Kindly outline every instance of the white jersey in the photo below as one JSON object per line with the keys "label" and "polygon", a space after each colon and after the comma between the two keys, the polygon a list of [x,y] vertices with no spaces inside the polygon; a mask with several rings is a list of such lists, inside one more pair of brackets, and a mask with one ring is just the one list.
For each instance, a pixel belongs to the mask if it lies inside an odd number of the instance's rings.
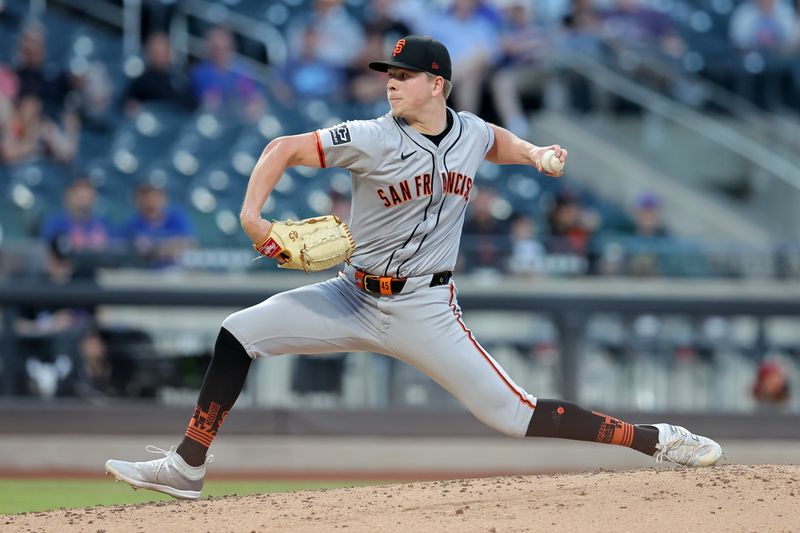
{"label": "white jersey", "polygon": [[352,175],[352,199],[349,225],[356,243],[356,250],[351,258],[352,265],[371,274],[396,277],[420,276],[455,269],[465,210],[472,193],[476,174],[486,154],[494,143],[494,131],[484,120],[467,111],[458,113],[448,108],[453,120],[451,129],[438,146],[401,119],[388,114],[373,120],[348,121],[333,127],[316,131],[321,166],[347,168]]}

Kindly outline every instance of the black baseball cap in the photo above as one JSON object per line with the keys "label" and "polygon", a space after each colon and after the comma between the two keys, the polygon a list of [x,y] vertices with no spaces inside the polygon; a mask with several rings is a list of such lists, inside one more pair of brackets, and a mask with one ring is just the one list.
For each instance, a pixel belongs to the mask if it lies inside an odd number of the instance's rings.
{"label": "black baseball cap", "polygon": [[371,69],[381,72],[387,72],[389,67],[395,67],[418,71],[424,71],[442,77],[447,80],[451,79],[452,70],[450,56],[446,47],[438,41],[426,36],[410,35],[397,41],[389,61],[378,61],[368,63]]}

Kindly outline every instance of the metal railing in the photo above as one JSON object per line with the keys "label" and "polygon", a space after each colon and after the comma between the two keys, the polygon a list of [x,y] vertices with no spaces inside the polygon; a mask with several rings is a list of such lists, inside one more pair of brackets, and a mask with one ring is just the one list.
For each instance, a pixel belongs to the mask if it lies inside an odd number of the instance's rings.
{"label": "metal railing", "polygon": [[73,10],[79,11],[84,17],[118,28],[122,32],[123,44],[123,53],[126,58],[139,53],[141,49],[141,0],[124,0],[120,6],[118,3],[101,0],[42,0],[31,6],[32,15],[42,14],[47,8],[47,4],[61,5]]}
{"label": "metal railing", "polygon": [[688,106],[675,101],[616,72],[597,61],[585,56],[566,55],[560,58],[561,64],[576,74],[588,78],[593,83],[610,93],[620,96],[633,102],[650,112],[682,126],[700,135],[737,154],[757,167],[762,167],[800,193],[800,167],[775,152],[764,144],[757,142],[730,128],[712,116],[699,113]]}
{"label": "metal railing", "polygon": [[[613,313],[630,318],[642,315],[680,315],[690,317],[727,317],[744,315],[757,318],[763,331],[765,318],[779,316],[800,317],[800,300],[797,289],[784,284],[766,284],[762,286],[744,287],[736,282],[696,283],[688,285],[681,281],[642,282],[627,280],[531,282],[506,278],[489,283],[475,282],[466,277],[459,281],[461,304],[473,314],[484,311],[541,313],[549,317],[557,333],[559,390],[563,398],[575,400],[579,397],[579,364],[589,318],[599,313]],[[143,278],[135,285],[101,289],[94,285],[81,284],[47,287],[35,284],[7,283],[0,288],[0,304],[3,310],[2,364],[3,374],[2,391],[5,396],[12,393],[18,366],[18,356],[14,326],[18,306],[66,307],[91,306],[206,307],[240,308],[253,305],[274,294],[325,277],[260,276],[257,283],[245,283],[249,288],[210,289],[198,279],[190,279],[176,287],[151,275]]]}

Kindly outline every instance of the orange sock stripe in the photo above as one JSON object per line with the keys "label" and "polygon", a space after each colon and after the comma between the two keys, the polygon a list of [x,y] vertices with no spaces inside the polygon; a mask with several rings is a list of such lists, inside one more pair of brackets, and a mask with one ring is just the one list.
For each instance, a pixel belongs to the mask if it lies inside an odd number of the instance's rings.
{"label": "orange sock stripe", "polygon": [[611,443],[617,445],[623,445],[625,433],[625,427],[622,423],[614,429],[612,441]]}
{"label": "orange sock stripe", "polygon": [[195,441],[209,448],[214,438],[206,434],[198,431],[194,429],[187,429],[185,435]]}
{"label": "orange sock stripe", "polygon": [[207,435],[205,435],[195,430],[189,430],[187,429],[185,434],[186,436],[199,444],[201,444],[207,448],[210,448],[212,439]]}
{"label": "orange sock stripe", "polygon": [[200,431],[190,426],[186,431],[185,435],[189,438],[201,444],[206,447],[210,447],[214,437],[206,433]]}
{"label": "orange sock stripe", "polygon": [[597,435],[596,442],[631,447],[633,442],[635,429],[633,425],[615,418],[596,411],[592,411],[593,414],[603,418],[602,422]]}
{"label": "orange sock stripe", "polygon": [[620,445],[624,445],[624,443],[626,432],[625,424],[621,422],[619,427],[615,432],[615,436],[616,444]]}
{"label": "orange sock stripe", "polygon": [[496,366],[488,354],[478,343],[469,329],[465,325],[461,319],[461,315],[458,313],[456,305],[454,303],[454,287],[450,284],[450,306],[457,321],[461,328],[467,335],[470,341],[487,362],[510,390],[519,398],[520,402],[528,406],[532,409],[536,409],[536,405],[532,402],[513,386],[503,374]]}

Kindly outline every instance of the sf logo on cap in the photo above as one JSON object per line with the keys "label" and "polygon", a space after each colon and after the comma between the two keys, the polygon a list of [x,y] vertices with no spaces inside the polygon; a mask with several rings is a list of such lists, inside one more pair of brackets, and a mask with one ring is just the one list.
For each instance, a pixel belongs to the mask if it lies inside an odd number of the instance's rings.
{"label": "sf logo on cap", "polygon": [[401,52],[404,47],[406,43],[406,39],[402,39],[398,40],[394,48],[393,53],[393,57],[397,56]]}

